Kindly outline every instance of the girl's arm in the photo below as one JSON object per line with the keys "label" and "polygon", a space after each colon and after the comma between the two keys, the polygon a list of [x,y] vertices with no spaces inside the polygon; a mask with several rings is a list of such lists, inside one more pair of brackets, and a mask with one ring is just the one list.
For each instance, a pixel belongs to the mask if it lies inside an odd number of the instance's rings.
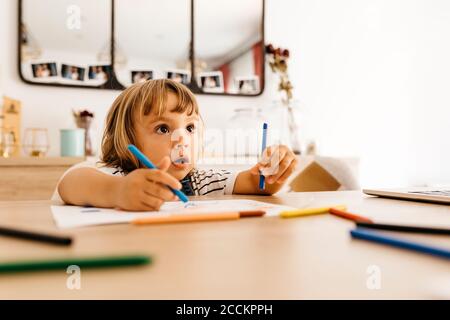
{"label": "girl's arm", "polygon": [[116,206],[116,200],[115,196],[122,177],[109,175],[101,172],[93,168],[79,168],[69,171],[60,182],[58,186],[58,192],[63,201],[68,204],[84,206],[89,205],[93,206],[111,208]]}
{"label": "girl's arm", "polygon": [[165,172],[170,164],[169,160],[167,165],[160,166],[161,169],[136,169],[124,177],[107,175],[93,168],[80,168],[72,170],[65,175],[58,186],[58,191],[63,201],[68,204],[78,205],[83,206],[87,205],[99,207],[114,208],[118,208],[124,210],[148,211],[159,210],[160,206],[166,201],[176,200],[176,196],[166,187],[169,186],[175,189],[181,189],[181,184],[172,176]]}
{"label": "girl's arm", "polygon": [[[236,180],[233,192],[235,194],[261,194],[270,195],[279,191],[282,187],[287,179],[294,171],[297,164],[297,161],[292,151],[287,146],[282,145],[268,147],[264,152],[262,160],[250,169],[239,173]],[[259,190],[259,184],[260,170],[265,174],[265,186],[264,190]]]}

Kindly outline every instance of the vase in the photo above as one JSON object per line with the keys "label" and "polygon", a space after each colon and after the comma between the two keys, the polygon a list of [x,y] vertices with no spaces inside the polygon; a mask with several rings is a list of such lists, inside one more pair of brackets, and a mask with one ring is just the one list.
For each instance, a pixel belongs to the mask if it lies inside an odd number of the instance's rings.
{"label": "vase", "polygon": [[91,126],[93,121],[93,117],[81,117],[76,119],[76,123],[78,128],[80,128],[84,129],[85,139],[85,155],[88,156],[94,156],[95,154],[93,147]]}
{"label": "vase", "polygon": [[296,101],[287,103],[282,100],[275,100],[272,104],[265,112],[270,120],[268,125],[273,128],[271,130],[272,138],[274,143],[288,145],[294,153],[298,155],[302,153],[301,135],[299,123],[300,114],[298,104]]}
{"label": "vase", "polygon": [[294,154],[299,155],[301,154],[301,150],[300,135],[297,117],[295,108],[292,103],[283,103],[285,108],[287,109],[287,121],[289,132],[291,148],[294,153]]}

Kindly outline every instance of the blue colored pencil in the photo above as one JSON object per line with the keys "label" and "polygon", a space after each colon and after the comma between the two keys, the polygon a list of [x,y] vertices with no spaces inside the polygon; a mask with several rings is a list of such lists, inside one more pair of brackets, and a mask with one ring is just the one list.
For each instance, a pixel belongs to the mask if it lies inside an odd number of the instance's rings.
{"label": "blue colored pencil", "polygon": [[[267,137],[267,133],[268,125],[269,124],[265,123],[263,125],[262,145],[261,155],[264,151],[266,149]],[[260,190],[264,190],[265,188],[265,176],[261,174],[260,175],[259,184],[259,188]]]}
{"label": "blue colored pencil", "polygon": [[[157,169],[155,165],[135,146],[131,144],[129,146],[128,144],[128,149],[133,155],[137,157],[140,162],[145,166],[151,169]],[[185,203],[189,201],[187,196],[181,191],[176,189],[174,189],[168,186],[168,187],[179,199]]]}
{"label": "blue colored pencil", "polygon": [[404,249],[423,253],[450,259],[450,250],[448,249],[436,247],[428,245],[393,237],[391,236],[387,236],[375,231],[370,231],[366,229],[362,228],[357,228],[350,231],[352,237],[355,238],[370,241]]}

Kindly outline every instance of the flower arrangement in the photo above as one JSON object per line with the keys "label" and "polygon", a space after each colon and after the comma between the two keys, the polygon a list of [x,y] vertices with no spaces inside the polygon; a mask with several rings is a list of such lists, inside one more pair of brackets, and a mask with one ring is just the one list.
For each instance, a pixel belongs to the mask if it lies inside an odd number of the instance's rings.
{"label": "flower arrangement", "polygon": [[289,79],[288,70],[288,65],[287,63],[290,56],[290,53],[288,49],[274,48],[272,44],[266,45],[266,53],[269,58],[269,63],[271,70],[279,75],[280,82],[279,83],[278,90],[285,93],[285,98],[282,100],[288,105],[293,96],[292,91],[293,87]]}
{"label": "flower arrangement", "polygon": [[72,111],[77,127],[81,128],[85,128],[85,124],[89,121],[91,121],[93,117],[94,119],[94,114],[90,112],[87,110],[78,111],[72,110]]}
{"label": "flower arrangement", "polygon": [[290,134],[291,144],[292,149],[295,154],[300,154],[301,150],[299,138],[298,126],[296,122],[293,107],[291,102],[293,97],[292,91],[293,87],[289,78],[288,71],[288,60],[290,56],[289,50],[284,48],[275,48],[272,44],[268,44],[265,48],[271,70],[279,76],[279,81],[278,90],[284,94],[281,99],[282,105],[286,107],[288,115],[288,126]]}

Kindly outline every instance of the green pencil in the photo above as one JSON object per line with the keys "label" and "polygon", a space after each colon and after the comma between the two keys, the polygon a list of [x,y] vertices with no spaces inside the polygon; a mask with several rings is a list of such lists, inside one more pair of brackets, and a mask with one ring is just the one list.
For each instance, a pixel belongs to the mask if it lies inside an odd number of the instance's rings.
{"label": "green pencil", "polygon": [[130,255],[126,256],[112,256],[96,257],[76,258],[58,259],[40,260],[18,261],[0,263],[0,273],[36,271],[51,270],[66,270],[71,265],[76,265],[82,269],[87,268],[96,268],[115,267],[137,265],[142,265],[151,263],[151,259],[149,256],[139,255]]}

